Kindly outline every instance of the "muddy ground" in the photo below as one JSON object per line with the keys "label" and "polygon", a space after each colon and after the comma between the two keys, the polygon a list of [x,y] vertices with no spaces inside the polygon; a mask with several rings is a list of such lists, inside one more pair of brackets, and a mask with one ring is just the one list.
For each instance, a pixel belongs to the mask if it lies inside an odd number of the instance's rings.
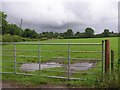
{"label": "muddy ground", "polygon": [[[4,82],[0,82],[0,88],[35,88],[35,87],[28,86],[24,86],[17,83],[18,82],[15,82],[11,81],[13,82],[6,81],[2,81]],[[60,85],[56,86],[52,85],[41,85],[37,87],[36,88],[67,88],[67,86]]]}

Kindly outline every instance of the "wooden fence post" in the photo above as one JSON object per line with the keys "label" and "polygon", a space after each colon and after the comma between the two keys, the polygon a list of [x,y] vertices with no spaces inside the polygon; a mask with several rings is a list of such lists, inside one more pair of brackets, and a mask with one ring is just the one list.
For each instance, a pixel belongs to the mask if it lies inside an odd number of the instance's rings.
{"label": "wooden fence post", "polygon": [[111,50],[111,71],[115,70],[114,69],[114,52],[115,51]]}
{"label": "wooden fence post", "polygon": [[109,69],[110,59],[110,41],[109,40],[105,40],[105,73],[107,73],[108,72],[109,74]]}

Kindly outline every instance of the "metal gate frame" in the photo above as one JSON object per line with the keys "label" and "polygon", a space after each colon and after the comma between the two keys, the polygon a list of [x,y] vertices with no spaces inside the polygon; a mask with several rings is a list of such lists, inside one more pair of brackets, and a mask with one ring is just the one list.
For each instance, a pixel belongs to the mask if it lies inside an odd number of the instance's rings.
{"label": "metal gate frame", "polygon": [[[38,44],[34,43],[36,44],[32,43],[27,43],[15,42],[11,42],[13,43],[7,42],[5,43],[1,42],[0,45],[14,45],[14,63],[13,61],[14,65],[13,69],[14,67],[14,72],[1,72],[1,74],[9,74],[24,75],[35,75],[33,74],[19,73],[17,73],[16,68],[17,61],[16,58],[17,58],[16,53],[18,50],[16,49],[16,45],[38,45],[38,52],[37,50],[38,54],[38,57],[37,55],[39,66],[39,70],[41,70],[41,61],[40,56],[41,58],[40,53],[41,53],[40,48],[41,45],[67,45],[68,47],[67,56],[68,56],[67,60],[68,58],[68,69],[67,73],[68,73],[67,77],[52,76],[47,76],[41,75],[42,77],[55,78],[63,79],[74,80],[84,80],[81,78],[71,78],[70,75],[70,59],[71,61],[70,55],[71,49],[70,51],[70,46],[73,45],[89,45],[87,46],[92,45],[97,46],[101,46],[101,51],[86,51],[85,52],[94,53],[92,52],[97,53],[97,52],[101,53],[101,57],[102,56],[100,60],[102,61],[102,73],[103,75],[105,71],[104,68],[104,41],[101,42],[103,43],[40,43]],[[5,50],[5,49],[2,51],[12,51],[10,50]],[[1,60],[1,62],[6,62],[3,60]],[[75,51],[77,52],[81,52],[81,51]],[[4,68],[4,66],[1,67]],[[0,55],[3,56],[5,55]],[[59,72],[61,71],[56,71]],[[82,51],[83,52],[85,51]]]}

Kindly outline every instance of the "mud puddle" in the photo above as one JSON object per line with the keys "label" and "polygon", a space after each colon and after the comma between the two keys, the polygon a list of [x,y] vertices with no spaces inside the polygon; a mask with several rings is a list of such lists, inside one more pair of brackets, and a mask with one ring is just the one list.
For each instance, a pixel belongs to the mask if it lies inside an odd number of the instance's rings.
{"label": "mud puddle", "polygon": [[[89,62],[82,62],[78,63],[75,63],[70,65],[70,70],[86,70],[91,69],[94,65],[95,67],[95,63]],[[26,64],[22,64],[20,68],[21,70],[26,71],[34,71],[39,70],[39,64],[37,63],[24,63]],[[41,70],[48,68],[53,68],[65,66],[62,64],[61,64],[53,62],[50,62],[48,63],[41,64]]]}

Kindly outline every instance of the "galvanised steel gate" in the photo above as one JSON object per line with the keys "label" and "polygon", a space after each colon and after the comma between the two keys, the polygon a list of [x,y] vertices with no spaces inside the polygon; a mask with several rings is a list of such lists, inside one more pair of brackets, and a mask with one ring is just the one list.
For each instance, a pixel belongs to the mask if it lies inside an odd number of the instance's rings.
{"label": "galvanised steel gate", "polygon": [[[1,74],[7,74],[32,75],[46,77],[52,78],[56,78],[72,80],[84,80],[87,78],[82,78],[82,75],[79,74],[88,74],[86,75],[95,74],[100,74],[100,75],[104,73],[104,41],[100,42],[102,43],[26,43],[18,42],[12,43],[8,42],[4,43],[0,43],[2,46],[2,56],[1,54],[2,59],[0,62],[2,62],[2,67],[1,65],[2,70]],[[86,67],[83,65],[84,66],[80,66],[80,63],[84,64],[85,62],[89,64],[89,63],[93,63],[92,64],[87,70],[79,70],[79,67]],[[27,69],[28,69],[30,70],[23,70],[21,68],[22,64],[23,66],[26,64],[28,65]],[[34,64],[33,68],[37,66],[37,69],[35,70],[29,69],[29,66],[30,68],[29,64],[31,65]],[[45,65],[49,65],[50,68],[45,68],[44,69]],[[92,72],[93,70],[93,74]],[[53,75],[52,73],[53,71]]]}

